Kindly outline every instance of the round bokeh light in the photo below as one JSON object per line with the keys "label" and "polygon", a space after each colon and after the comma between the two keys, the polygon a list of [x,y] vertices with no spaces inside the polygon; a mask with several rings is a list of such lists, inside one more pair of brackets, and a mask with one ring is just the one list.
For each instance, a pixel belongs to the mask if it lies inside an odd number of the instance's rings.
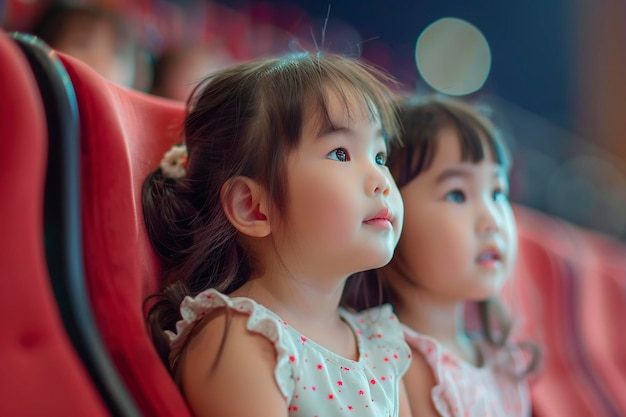
{"label": "round bokeh light", "polygon": [[475,92],[483,86],[489,74],[491,66],[491,53],[487,40],[476,27],[464,20],[456,18],[447,17],[436,21],[428,26],[418,37],[415,50],[415,57],[418,71],[425,82],[438,92],[449,95],[458,96],[465,95]]}

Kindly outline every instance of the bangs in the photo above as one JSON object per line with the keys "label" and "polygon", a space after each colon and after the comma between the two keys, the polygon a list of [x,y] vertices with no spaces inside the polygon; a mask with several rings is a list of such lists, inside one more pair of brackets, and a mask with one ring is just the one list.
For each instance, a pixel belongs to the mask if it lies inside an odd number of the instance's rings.
{"label": "bangs", "polygon": [[492,124],[485,118],[469,107],[459,104],[433,102],[428,104],[408,106],[403,108],[400,113],[400,122],[403,127],[404,147],[397,146],[393,149],[390,165],[398,186],[402,187],[430,167],[437,153],[437,147],[438,134],[443,128],[452,127],[458,134],[462,162],[480,163],[489,152],[493,156],[494,160],[507,174],[510,169],[510,156],[501,136]]}
{"label": "bangs", "polygon": [[473,163],[481,162],[485,157],[485,145],[489,148],[489,152],[494,158],[494,162],[503,168],[507,173],[510,168],[510,159],[508,153],[503,145],[502,140],[495,128],[489,128],[479,121],[463,120],[463,118],[458,118],[454,113],[450,113],[450,116],[453,120],[459,136],[461,151],[461,157],[463,162],[469,161]]}
{"label": "bangs", "polygon": [[362,62],[331,57],[320,60],[316,56],[300,54],[275,61],[265,73],[266,83],[260,98],[269,106],[265,107],[269,113],[264,119],[269,122],[273,120],[282,121],[272,130],[285,138],[290,147],[298,144],[306,117],[315,117],[322,131],[332,126],[328,108],[329,98],[332,94],[338,98],[349,118],[353,120],[364,110],[372,123],[380,121],[384,137],[398,138],[399,125],[395,108],[395,96],[386,83],[394,83],[392,78]]}

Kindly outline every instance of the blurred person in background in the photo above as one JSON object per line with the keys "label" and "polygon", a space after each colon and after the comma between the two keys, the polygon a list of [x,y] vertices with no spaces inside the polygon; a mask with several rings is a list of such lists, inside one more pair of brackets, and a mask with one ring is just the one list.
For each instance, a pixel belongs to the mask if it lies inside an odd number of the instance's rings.
{"label": "blurred person in background", "polygon": [[220,41],[216,40],[210,43],[198,43],[171,47],[158,56],[155,61],[153,83],[150,92],[155,95],[181,101],[186,101],[197,83],[209,74],[222,69],[237,62],[232,54]]}
{"label": "blurred person in background", "polygon": [[62,4],[54,4],[44,11],[31,32],[40,38],[54,49],[83,61],[104,77],[116,83],[126,87],[135,87],[135,82],[137,75],[137,47],[132,33],[126,21],[120,15],[94,5],[88,6],[82,6]]}

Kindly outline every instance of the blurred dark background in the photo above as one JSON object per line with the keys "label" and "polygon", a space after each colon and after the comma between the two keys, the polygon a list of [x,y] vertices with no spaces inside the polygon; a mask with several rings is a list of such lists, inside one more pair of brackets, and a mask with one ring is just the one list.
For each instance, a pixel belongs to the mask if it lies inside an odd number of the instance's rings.
{"label": "blurred dark background", "polygon": [[[205,44],[214,58],[219,53],[220,61],[197,69],[203,71],[240,60],[304,49],[329,50],[360,57],[386,69],[399,80],[405,92],[444,94],[426,80],[416,64],[416,42],[425,29],[442,18],[453,17],[473,25],[487,40],[490,56],[486,81],[464,97],[487,110],[512,146],[515,166],[511,176],[513,201],[622,239],[626,239],[626,152],[624,112],[626,105],[626,84],[623,79],[626,69],[626,2],[619,0],[516,0],[507,2],[496,0],[441,0],[410,1],[338,0],[328,3],[310,0],[282,1],[223,0],[219,1],[110,0],[71,1],[71,5],[98,6],[118,15],[128,23],[138,59],[134,61],[134,80],[128,87],[165,95],[154,84],[166,73],[154,65],[167,55],[192,43]],[[6,30],[32,31],[47,8],[60,2],[48,0],[5,0],[0,2],[2,25]]]}
{"label": "blurred dark background", "polygon": [[[452,16],[466,20],[481,30],[487,39],[492,50],[493,62],[490,76],[482,91],[494,93],[534,113],[539,114],[568,129],[574,128],[572,102],[573,68],[575,48],[572,37],[576,22],[574,2],[565,0],[536,0],[518,1],[480,0],[414,1],[400,0],[339,0],[326,3],[312,0],[300,0],[288,3],[274,2],[264,3],[235,0],[222,0],[223,4],[267,18],[268,13],[263,9],[291,10],[296,3],[303,15],[292,12],[292,20],[277,19],[283,29],[307,36],[310,26],[318,38],[330,5],[329,20],[348,24],[361,34],[363,57],[376,62],[387,68],[409,88],[419,86],[420,82],[414,58],[416,41],[421,32],[431,23],[443,17]],[[336,33],[333,39],[341,38]]]}

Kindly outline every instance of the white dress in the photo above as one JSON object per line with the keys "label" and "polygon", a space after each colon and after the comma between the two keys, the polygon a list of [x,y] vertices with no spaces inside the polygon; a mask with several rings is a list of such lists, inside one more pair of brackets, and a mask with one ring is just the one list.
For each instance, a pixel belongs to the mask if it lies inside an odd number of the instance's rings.
{"label": "white dress", "polygon": [[359,360],[353,360],[342,357],[317,344],[296,330],[271,311],[251,299],[243,297],[232,298],[211,289],[192,297],[186,297],[180,307],[182,318],[177,324],[176,333],[168,332],[172,343],[172,358],[178,354],[195,323],[216,308],[227,307],[250,316],[247,322],[248,330],[265,336],[275,347],[277,354],[277,363],[274,374],[276,382],[284,397],[290,416],[318,417],[345,415],[357,417],[397,416],[399,412],[399,380],[410,364],[411,352],[404,339],[403,333],[397,318],[388,304],[358,313],[353,313],[340,308],[338,313],[354,332],[358,344]]}

